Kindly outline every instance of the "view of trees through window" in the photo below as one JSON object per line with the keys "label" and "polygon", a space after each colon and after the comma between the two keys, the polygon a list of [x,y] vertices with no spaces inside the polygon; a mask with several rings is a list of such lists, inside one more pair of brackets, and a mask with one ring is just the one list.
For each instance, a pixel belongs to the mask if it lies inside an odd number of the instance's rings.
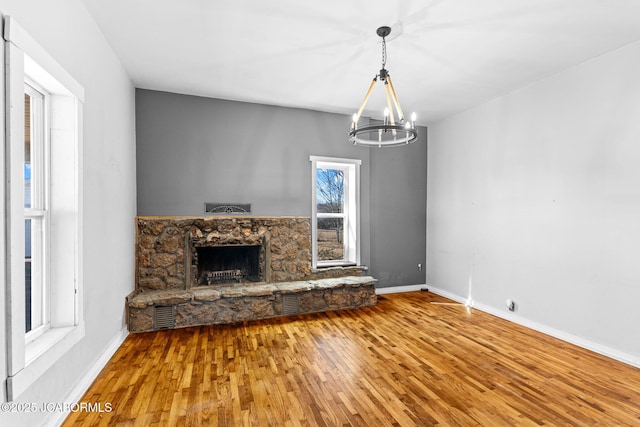
{"label": "view of trees through window", "polygon": [[345,211],[344,207],[345,195],[345,189],[344,170],[339,169],[319,168],[316,171],[316,192],[317,214],[317,230],[318,260],[340,260],[344,259],[344,244],[343,240],[344,234]]}

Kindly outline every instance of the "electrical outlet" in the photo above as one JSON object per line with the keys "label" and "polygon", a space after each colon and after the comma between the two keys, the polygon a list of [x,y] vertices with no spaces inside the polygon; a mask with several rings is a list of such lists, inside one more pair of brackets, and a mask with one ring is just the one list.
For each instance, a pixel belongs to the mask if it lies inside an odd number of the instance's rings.
{"label": "electrical outlet", "polygon": [[422,263],[418,263],[417,266],[418,270],[421,271],[422,271]]}

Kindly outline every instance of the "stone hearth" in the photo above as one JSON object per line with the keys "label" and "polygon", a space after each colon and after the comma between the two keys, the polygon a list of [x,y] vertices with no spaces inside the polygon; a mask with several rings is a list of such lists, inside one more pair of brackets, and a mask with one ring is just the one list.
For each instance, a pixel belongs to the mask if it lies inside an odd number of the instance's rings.
{"label": "stone hearth", "polygon": [[[311,269],[311,238],[309,217],[260,217],[246,216],[216,217],[137,217],[136,222],[136,289],[127,298],[130,331],[137,332],[204,324],[227,323],[294,314],[376,305],[375,278],[363,275],[364,267],[340,267]],[[245,280],[239,269],[237,275],[226,271],[205,273],[217,280],[203,280],[203,268],[198,259],[212,248],[221,249],[256,248],[249,251],[256,254],[250,280]],[[229,275],[229,282],[222,281]],[[218,264],[208,261],[209,266]]]}

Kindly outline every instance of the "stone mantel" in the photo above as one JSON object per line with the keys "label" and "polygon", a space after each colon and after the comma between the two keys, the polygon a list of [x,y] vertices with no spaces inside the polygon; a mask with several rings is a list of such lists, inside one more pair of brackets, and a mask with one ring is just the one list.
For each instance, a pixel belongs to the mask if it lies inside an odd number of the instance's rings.
{"label": "stone mantel", "polygon": [[156,216],[152,215],[144,216],[137,216],[136,219],[149,220],[175,221],[186,220],[192,220],[196,219],[205,220],[232,219],[264,219],[268,220],[289,219],[298,219],[309,220],[309,217],[303,216],[267,216],[245,215],[227,215],[211,214],[213,215],[197,216]]}

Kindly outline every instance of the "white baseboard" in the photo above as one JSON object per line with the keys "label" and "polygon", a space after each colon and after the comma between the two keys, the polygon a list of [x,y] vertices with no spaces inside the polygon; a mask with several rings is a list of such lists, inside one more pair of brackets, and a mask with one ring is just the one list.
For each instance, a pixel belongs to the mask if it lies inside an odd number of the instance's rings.
{"label": "white baseboard", "polygon": [[[117,350],[125,340],[129,333],[126,327],[118,332],[112,339],[102,354],[83,376],[79,380],[73,388],[62,401],[70,403],[77,403],[86,392],[101,371],[106,365]],[[71,412],[55,412],[53,417],[47,420],[44,425],[49,426],[59,426]]]}
{"label": "white baseboard", "polygon": [[426,288],[431,292],[490,314],[518,324],[564,341],[627,364],[640,368],[640,359],[636,356],[618,350],[571,334],[533,321],[513,313],[497,309],[488,305],[476,302],[474,300],[460,296],[438,288],[428,284],[422,285],[415,285],[395,287],[379,288],[375,289],[377,294],[383,294],[416,291]]}
{"label": "white baseboard", "polygon": [[640,369],[640,359],[632,355],[581,337],[551,327],[528,319],[513,313],[500,310],[485,304],[474,302],[473,308],[510,321],[558,339],[578,346],[594,352],[611,358],[635,367]]}
{"label": "white baseboard", "polygon": [[380,295],[381,294],[398,293],[405,292],[418,291],[427,286],[425,285],[409,285],[407,286],[396,286],[376,288],[376,294]]}
{"label": "white baseboard", "polygon": [[440,289],[435,287],[431,285],[425,285],[429,290],[431,292],[444,297],[468,306],[474,306],[473,301],[468,298],[462,297],[456,294],[451,293],[445,290]]}

